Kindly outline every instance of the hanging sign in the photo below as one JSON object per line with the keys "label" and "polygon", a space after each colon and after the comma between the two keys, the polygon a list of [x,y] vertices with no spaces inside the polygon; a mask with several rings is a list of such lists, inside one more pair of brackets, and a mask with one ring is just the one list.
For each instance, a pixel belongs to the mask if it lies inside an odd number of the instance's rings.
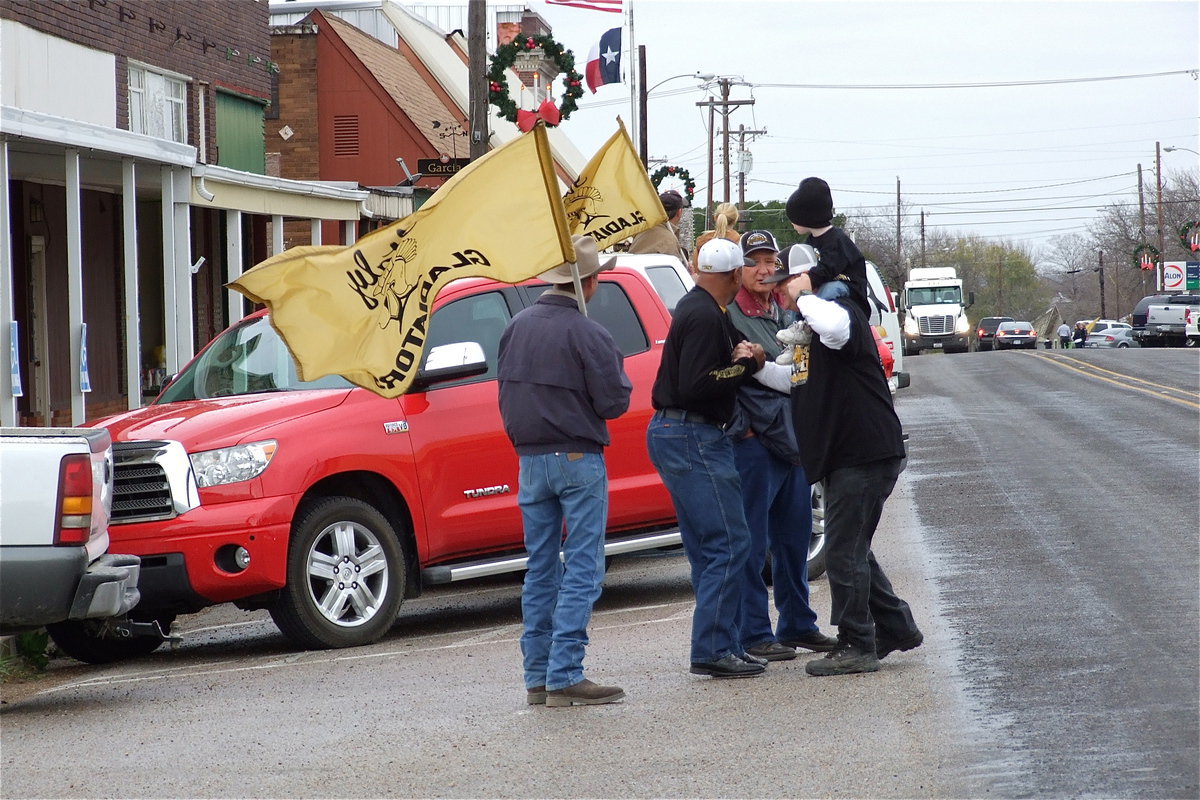
{"label": "hanging sign", "polygon": [[87,324],[82,322],[81,327],[80,354],[80,363],[79,384],[81,393],[87,393],[92,391],[90,380],[87,356]]}

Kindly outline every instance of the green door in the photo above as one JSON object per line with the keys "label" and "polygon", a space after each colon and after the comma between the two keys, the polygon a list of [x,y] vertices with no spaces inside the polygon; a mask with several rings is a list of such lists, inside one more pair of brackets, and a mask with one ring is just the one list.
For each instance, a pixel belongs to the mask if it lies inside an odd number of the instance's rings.
{"label": "green door", "polygon": [[219,166],[265,175],[264,107],[262,103],[223,92],[216,92],[216,128]]}

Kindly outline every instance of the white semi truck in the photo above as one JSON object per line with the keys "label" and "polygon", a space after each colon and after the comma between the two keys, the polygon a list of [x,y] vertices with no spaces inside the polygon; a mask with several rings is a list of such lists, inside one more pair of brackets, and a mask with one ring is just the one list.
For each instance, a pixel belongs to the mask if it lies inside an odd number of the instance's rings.
{"label": "white semi truck", "polygon": [[965,310],[974,304],[974,293],[968,293],[965,303],[962,283],[953,267],[912,268],[904,287],[902,302],[904,312],[903,333],[903,351],[905,355],[915,355],[924,349],[938,349],[950,352],[966,352],[969,348],[971,326]]}

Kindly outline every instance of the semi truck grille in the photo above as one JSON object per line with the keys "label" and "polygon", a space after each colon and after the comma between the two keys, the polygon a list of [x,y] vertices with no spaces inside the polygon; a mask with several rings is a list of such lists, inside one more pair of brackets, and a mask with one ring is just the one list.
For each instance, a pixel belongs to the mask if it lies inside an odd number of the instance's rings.
{"label": "semi truck grille", "polygon": [[113,443],[114,469],[114,491],[110,521],[114,524],[170,519],[200,505],[198,491],[188,456],[180,443],[172,441],[132,441]]}
{"label": "semi truck grille", "polygon": [[936,316],[922,317],[918,319],[920,333],[924,335],[945,335],[953,332],[954,328],[954,316]]}

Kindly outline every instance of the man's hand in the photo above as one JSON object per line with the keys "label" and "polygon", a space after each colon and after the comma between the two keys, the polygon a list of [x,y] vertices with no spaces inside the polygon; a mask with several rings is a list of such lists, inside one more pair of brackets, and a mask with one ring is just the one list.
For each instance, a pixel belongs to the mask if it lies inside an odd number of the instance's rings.
{"label": "man's hand", "polygon": [[743,340],[736,345],[733,352],[733,360],[736,361],[745,358],[752,358],[756,363],[756,370],[761,369],[765,360],[765,352],[762,346],[758,344]]}

